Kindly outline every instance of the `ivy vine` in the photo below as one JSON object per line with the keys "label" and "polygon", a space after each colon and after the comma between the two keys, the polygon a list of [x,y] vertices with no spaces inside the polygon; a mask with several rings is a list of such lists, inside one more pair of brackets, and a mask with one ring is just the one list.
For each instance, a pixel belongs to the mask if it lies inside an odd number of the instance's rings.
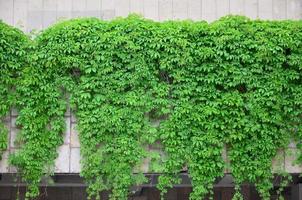
{"label": "ivy vine", "polygon": [[22,32],[17,29],[10,26],[0,21],[0,84],[0,145],[0,161],[3,152],[7,149],[8,139],[7,141],[8,135],[7,129],[4,123],[4,118],[9,115],[10,109],[15,105],[16,101],[16,94],[15,89],[16,83],[19,79],[21,70],[25,67],[26,59],[26,50],[29,40]]}
{"label": "ivy vine", "polygon": [[[252,21],[245,17],[233,16],[225,17],[213,23],[184,21],[155,22],[135,16],[107,21],[96,19],[76,19],[58,23],[44,31],[29,43],[24,35],[12,28],[0,23],[0,58],[1,70],[0,117],[4,117],[12,106],[16,106],[20,113],[17,122],[22,128],[19,139],[22,148],[10,158],[11,163],[17,166],[24,180],[29,184],[27,199],[35,198],[39,194],[38,185],[44,175],[53,172],[52,166],[57,154],[57,149],[62,143],[65,126],[64,115],[68,104],[76,115],[81,147],[81,174],[88,184],[88,199],[100,198],[99,193],[104,190],[111,190],[110,199],[127,199],[130,186],[147,181],[141,172],[133,174],[134,169],[138,169],[145,158],[150,156],[145,147],[155,142],[160,142],[164,150],[162,175],[159,180],[158,188],[162,191],[163,199],[168,188],[178,181],[180,170],[187,166],[193,187],[190,199],[201,199],[212,193],[215,180],[223,176],[227,164],[222,156],[224,147],[229,150],[230,168],[236,184],[236,193],[233,199],[241,199],[240,184],[247,182],[255,184],[262,199],[269,199],[272,186],[272,160],[280,148],[286,148],[291,138],[296,140],[298,148],[302,150],[301,140],[302,88],[301,80],[302,60],[302,23],[298,21]],[[157,126],[154,122],[161,122]]]}

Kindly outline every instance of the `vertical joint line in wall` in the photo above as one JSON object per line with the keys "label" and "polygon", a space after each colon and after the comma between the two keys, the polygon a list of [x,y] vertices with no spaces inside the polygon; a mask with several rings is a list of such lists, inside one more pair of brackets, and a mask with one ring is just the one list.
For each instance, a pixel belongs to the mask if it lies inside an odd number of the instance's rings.
{"label": "vertical joint line in wall", "polygon": [[188,20],[189,16],[189,1],[186,1],[186,17]]}
{"label": "vertical joint line in wall", "polygon": [[13,9],[12,12],[12,23],[14,27],[15,25],[15,0],[12,1],[13,4],[12,9]]}
{"label": "vertical joint line in wall", "polygon": [[73,124],[71,117],[72,119],[72,114],[70,110],[70,112],[69,121],[70,119],[69,123],[70,121],[69,126],[69,134],[68,132],[69,136],[69,172],[71,172],[71,154],[72,150],[71,145],[71,135],[73,130],[72,129],[72,122]]}
{"label": "vertical joint line in wall", "polygon": [[132,1],[128,0],[128,12],[127,16],[130,14],[131,10],[131,2]]}
{"label": "vertical joint line in wall", "polygon": [[203,9],[203,0],[200,0],[201,4],[200,5],[200,17],[202,21],[203,19],[203,12],[202,7]]}
{"label": "vertical joint line in wall", "polygon": [[73,0],[71,0],[71,5],[70,3],[71,9],[70,17],[72,17],[73,16],[74,4]]}
{"label": "vertical joint line in wall", "polygon": [[218,0],[215,0],[214,4],[215,2],[215,19],[219,18],[218,17],[217,4],[218,6],[217,1]]}
{"label": "vertical joint line in wall", "polygon": [[44,12],[45,12],[44,8],[44,4],[45,2],[44,1],[46,0],[42,0],[41,14],[42,16],[41,17],[42,21],[41,24],[42,22],[41,26],[42,24],[42,29],[46,28],[44,26]]}
{"label": "vertical joint line in wall", "polygon": [[[89,7],[87,6],[88,5],[87,0],[85,0],[85,8],[84,8],[85,10],[83,10],[83,13],[80,13],[80,15],[83,15],[83,14],[86,15],[86,17],[88,17],[88,14],[87,13],[88,13],[88,9],[87,8]],[[85,13],[85,14],[84,13]],[[87,15],[86,14],[87,14]]]}
{"label": "vertical joint line in wall", "polygon": [[171,0],[172,6],[172,19],[174,19],[174,0]]}
{"label": "vertical joint line in wall", "polygon": [[160,13],[159,15],[160,8],[159,3],[160,5],[160,0],[157,0],[158,4],[157,2],[157,18],[160,22]]}
{"label": "vertical joint line in wall", "polygon": [[286,149],[284,147],[283,154],[283,169],[285,172],[285,163],[286,155],[285,155],[286,153]]}
{"label": "vertical joint line in wall", "polygon": [[[89,17],[89,15],[88,12],[89,14],[88,8],[88,4],[87,0],[85,0],[85,11],[84,9],[83,14],[87,17]],[[82,14],[81,13],[81,15],[82,15]]]}
{"label": "vertical joint line in wall", "polygon": [[[242,2],[241,7],[242,5],[242,14],[246,16],[247,11],[246,6],[246,2],[244,0],[240,1]],[[272,1],[273,1],[274,0],[272,0]]]}
{"label": "vertical joint line in wall", "polygon": [[285,0],[285,16],[287,20],[288,18],[288,0]]}
{"label": "vertical joint line in wall", "polygon": [[[104,15],[103,6],[104,8],[103,4],[103,0],[100,0],[100,5],[101,3],[100,8],[101,6],[100,15],[100,19],[104,20]],[[113,1],[114,0],[112,0],[112,1]]]}
{"label": "vertical joint line in wall", "polygon": [[[132,0],[127,0],[128,2],[128,15],[134,11],[134,9],[132,9]],[[137,12],[136,13],[137,15]]]}
{"label": "vertical joint line in wall", "polygon": [[55,18],[57,22],[58,19],[58,1],[60,0],[56,0],[55,3],[55,16],[56,14]]}
{"label": "vertical joint line in wall", "polygon": [[302,19],[302,2],[300,0],[300,6],[299,19]]}
{"label": "vertical joint line in wall", "polygon": [[12,115],[12,110],[11,108],[9,116],[9,120],[8,135],[8,144],[7,149],[9,153],[10,155],[11,153],[11,139],[12,125],[12,118],[13,120]]}
{"label": "vertical joint line in wall", "polygon": [[259,18],[259,0],[257,0],[257,18]]}
{"label": "vertical joint line in wall", "polygon": [[274,1],[276,0],[272,0],[272,5],[271,10],[272,14],[272,18],[275,19],[274,8]]}
{"label": "vertical joint line in wall", "polygon": [[145,4],[144,6],[145,1],[143,0],[141,0],[142,4],[141,3],[142,8],[141,6],[142,10],[141,12],[143,13],[140,13],[144,16],[142,17],[145,17]]}

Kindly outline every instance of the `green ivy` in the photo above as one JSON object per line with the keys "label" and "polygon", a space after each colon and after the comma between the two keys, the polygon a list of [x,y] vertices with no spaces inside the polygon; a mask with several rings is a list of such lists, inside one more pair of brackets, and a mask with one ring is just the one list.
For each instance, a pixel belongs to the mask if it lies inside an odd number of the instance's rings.
{"label": "green ivy", "polygon": [[[230,168],[236,184],[236,193],[233,199],[241,199],[240,184],[247,182],[255,184],[261,197],[269,200],[272,187],[272,160],[280,148],[286,148],[291,138],[296,140],[301,151],[302,77],[302,23],[298,21],[252,21],[245,17],[233,16],[225,17],[213,23],[185,21],[154,22],[135,16],[130,16],[124,19],[120,18],[110,21],[102,21],[98,19],[76,19],[56,24],[39,34],[31,43],[26,45],[26,52],[20,46],[28,40],[21,34],[10,42],[7,50],[0,47],[1,70],[14,61],[18,67],[7,68],[7,73],[15,74],[4,79],[1,71],[0,87],[8,88],[0,96],[0,100],[7,99],[2,104],[0,116],[4,116],[12,106],[16,106],[20,112],[17,122],[22,128],[18,142],[22,148],[10,158],[12,164],[17,166],[24,180],[29,184],[27,199],[35,198],[39,194],[38,185],[44,175],[53,172],[52,166],[57,155],[57,149],[62,143],[65,126],[64,115],[68,104],[76,115],[81,147],[81,174],[87,182],[89,199],[100,198],[99,193],[104,190],[111,190],[110,200],[117,200],[127,199],[130,186],[143,183],[146,179],[141,172],[133,174],[147,157],[152,156],[145,147],[156,142],[161,143],[164,154],[161,158],[163,163],[163,173],[159,180],[158,188],[162,191],[162,199],[169,188],[179,181],[179,173],[184,167],[188,168],[193,187],[190,198],[195,200],[205,198],[209,193],[212,197],[214,181],[223,176],[227,164],[222,156],[225,147],[229,152]],[[15,30],[5,25],[0,25],[0,43],[2,43],[2,35]],[[23,53],[15,53],[14,47]],[[10,37],[5,35],[4,39],[10,41]]]}
{"label": "green ivy", "polygon": [[15,89],[16,83],[19,79],[21,70],[25,67],[26,61],[26,53],[25,48],[27,47],[29,40],[22,32],[12,27],[7,25],[0,21],[0,121],[0,161],[2,153],[6,150],[8,142],[7,139],[7,130],[6,126],[2,123],[5,117],[8,115],[10,110],[14,105],[16,101],[16,94]]}

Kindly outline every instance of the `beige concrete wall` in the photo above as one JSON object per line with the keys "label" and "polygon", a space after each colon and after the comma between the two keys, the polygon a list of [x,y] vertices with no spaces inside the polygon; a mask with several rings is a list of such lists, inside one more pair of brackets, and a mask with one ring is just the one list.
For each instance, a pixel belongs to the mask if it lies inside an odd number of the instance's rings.
{"label": "beige concrete wall", "polygon": [[252,18],[271,19],[301,19],[302,15],[302,0],[0,0],[0,19],[27,32],[44,29],[58,20],[71,18],[92,16],[104,19],[111,19],[117,16],[126,16],[130,13],[139,13],[145,17],[159,21],[171,19],[187,19],[212,21],[228,14],[234,14],[245,15]]}

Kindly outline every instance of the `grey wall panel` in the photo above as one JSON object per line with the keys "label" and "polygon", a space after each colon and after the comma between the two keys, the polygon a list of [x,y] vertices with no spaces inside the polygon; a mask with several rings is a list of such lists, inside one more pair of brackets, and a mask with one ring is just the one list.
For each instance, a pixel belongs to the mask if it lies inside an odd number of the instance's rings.
{"label": "grey wall panel", "polygon": [[159,20],[162,21],[167,20],[171,20],[173,17],[173,0],[159,0]]}
{"label": "grey wall panel", "polygon": [[302,0],[0,0],[0,19],[25,31],[29,32],[36,29],[40,30],[45,28],[57,21],[63,19],[67,19],[77,17],[96,17],[108,20],[118,16],[126,16],[130,13],[136,13],[153,20],[160,21],[175,19],[176,20],[181,19],[204,20],[211,22],[221,17],[229,14],[244,15],[253,19],[297,19],[301,19],[302,15]]}
{"label": "grey wall panel", "polygon": [[211,22],[217,19],[217,4],[221,3],[219,1],[221,0],[202,0],[202,19],[207,20],[205,21]]}
{"label": "grey wall panel", "polygon": [[200,20],[202,16],[201,17],[202,4],[202,0],[188,0],[188,18],[194,20]]}
{"label": "grey wall panel", "polygon": [[158,19],[159,21],[159,0],[143,0],[143,13],[146,18],[152,19],[157,21]]}

